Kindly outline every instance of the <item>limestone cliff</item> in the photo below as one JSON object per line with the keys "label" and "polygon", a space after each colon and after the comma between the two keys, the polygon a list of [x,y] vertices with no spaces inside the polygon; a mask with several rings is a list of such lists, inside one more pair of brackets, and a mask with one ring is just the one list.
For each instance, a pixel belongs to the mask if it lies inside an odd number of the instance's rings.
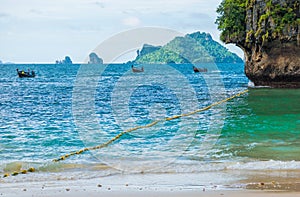
{"label": "limestone cliff", "polygon": [[256,85],[263,85],[274,87],[300,88],[300,5],[299,0],[223,0],[217,11],[220,15],[216,22],[220,30],[222,31],[221,38],[225,43],[233,43],[242,48],[245,54],[245,73],[250,80]]}

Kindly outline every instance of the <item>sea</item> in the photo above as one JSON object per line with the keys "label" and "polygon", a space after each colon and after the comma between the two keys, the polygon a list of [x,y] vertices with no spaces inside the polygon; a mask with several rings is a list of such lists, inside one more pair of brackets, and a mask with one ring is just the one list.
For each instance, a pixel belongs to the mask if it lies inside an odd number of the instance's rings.
{"label": "sea", "polygon": [[[215,185],[219,187],[242,188],[252,183],[259,183],[263,181],[300,182],[300,89],[275,89],[267,87],[254,87],[244,74],[244,64],[235,63],[193,65],[202,68],[208,68],[206,73],[194,73],[191,64],[168,64],[136,65],[144,68],[144,72],[133,73],[130,64],[108,64],[100,65],[78,64],[69,65],[49,64],[22,64],[0,65],[0,163],[1,183],[30,182],[91,179],[105,177],[116,177],[120,181],[124,175],[135,175],[142,185],[151,185],[180,186],[187,188],[200,186]],[[34,70],[37,75],[33,78],[18,78],[17,70]],[[14,175],[11,174],[34,167],[36,172]],[[63,156],[63,160],[57,162],[53,161]],[[2,177],[8,173],[9,177]]]}

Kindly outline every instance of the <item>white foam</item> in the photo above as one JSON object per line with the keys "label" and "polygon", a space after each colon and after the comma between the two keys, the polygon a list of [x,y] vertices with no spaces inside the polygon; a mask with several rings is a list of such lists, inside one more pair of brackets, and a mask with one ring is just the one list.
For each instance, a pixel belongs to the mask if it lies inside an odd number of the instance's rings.
{"label": "white foam", "polygon": [[251,88],[257,89],[262,88],[272,88],[269,86],[255,86],[255,84],[251,81],[248,82],[248,87]]}
{"label": "white foam", "polygon": [[300,161],[282,161],[270,160],[268,161],[263,161],[245,162],[238,162],[234,164],[229,165],[227,168],[227,169],[236,170],[299,170],[300,168]]}

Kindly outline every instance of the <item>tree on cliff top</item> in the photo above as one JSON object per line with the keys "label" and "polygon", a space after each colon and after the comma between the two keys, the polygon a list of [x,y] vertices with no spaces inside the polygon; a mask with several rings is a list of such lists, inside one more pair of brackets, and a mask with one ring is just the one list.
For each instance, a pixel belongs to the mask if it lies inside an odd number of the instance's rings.
{"label": "tree on cliff top", "polygon": [[245,34],[245,29],[246,7],[246,1],[244,0],[223,0],[217,9],[217,13],[220,15],[217,17],[216,24],[218,24],[218,29],[222,31],[221,33],[221,37],[220,38],[223,42],[228,43],[232,41],[238,42],[240,37],[243,37]]}

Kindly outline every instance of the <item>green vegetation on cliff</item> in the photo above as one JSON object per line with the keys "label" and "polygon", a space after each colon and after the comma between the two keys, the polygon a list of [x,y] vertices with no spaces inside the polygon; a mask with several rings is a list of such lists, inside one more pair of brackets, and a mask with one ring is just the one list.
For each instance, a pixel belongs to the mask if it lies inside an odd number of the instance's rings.
{"label": "green vegetation on cliff", "polygon": [[183,37],[177,37],[165,45],[161,47],[157,47],[149,45],[144,45],[140,53],[138,50],[138,55],[135,61],[137,63],[190,63],[213,62],[221,62],[225,63],[232,62],[242,62],[243,60],[236,55],[237,54],[232,53],[226,48],[217,42],[213,40],[210,34],[197,32],[196,33],[188,34]]}
{"label": "green vegetation on cliff", "polygon": [[233,40],[238,41],[241,36],[242,38],[245,33],[245,29],[246,5],[246,0],[223,0],[217,9],[217,14],[218,12],[219,16],[216,21],[218,25],[218,29],[222,31],[220,39],[225,42],[227,42],[227,40]]}
{"label": "green vegetation on cliff", "polygon": [[[263,43],[274,39],[286,40],[290,39],[290,32],[297,31],[300,25],[299,0],[223,0],[216,11],[219,15],[216,21],[218,28],[222,31],[220,39],[226,43],[234,43],[241,44],[253,42]],[[264,14],[257,14],[262,13]]]}

